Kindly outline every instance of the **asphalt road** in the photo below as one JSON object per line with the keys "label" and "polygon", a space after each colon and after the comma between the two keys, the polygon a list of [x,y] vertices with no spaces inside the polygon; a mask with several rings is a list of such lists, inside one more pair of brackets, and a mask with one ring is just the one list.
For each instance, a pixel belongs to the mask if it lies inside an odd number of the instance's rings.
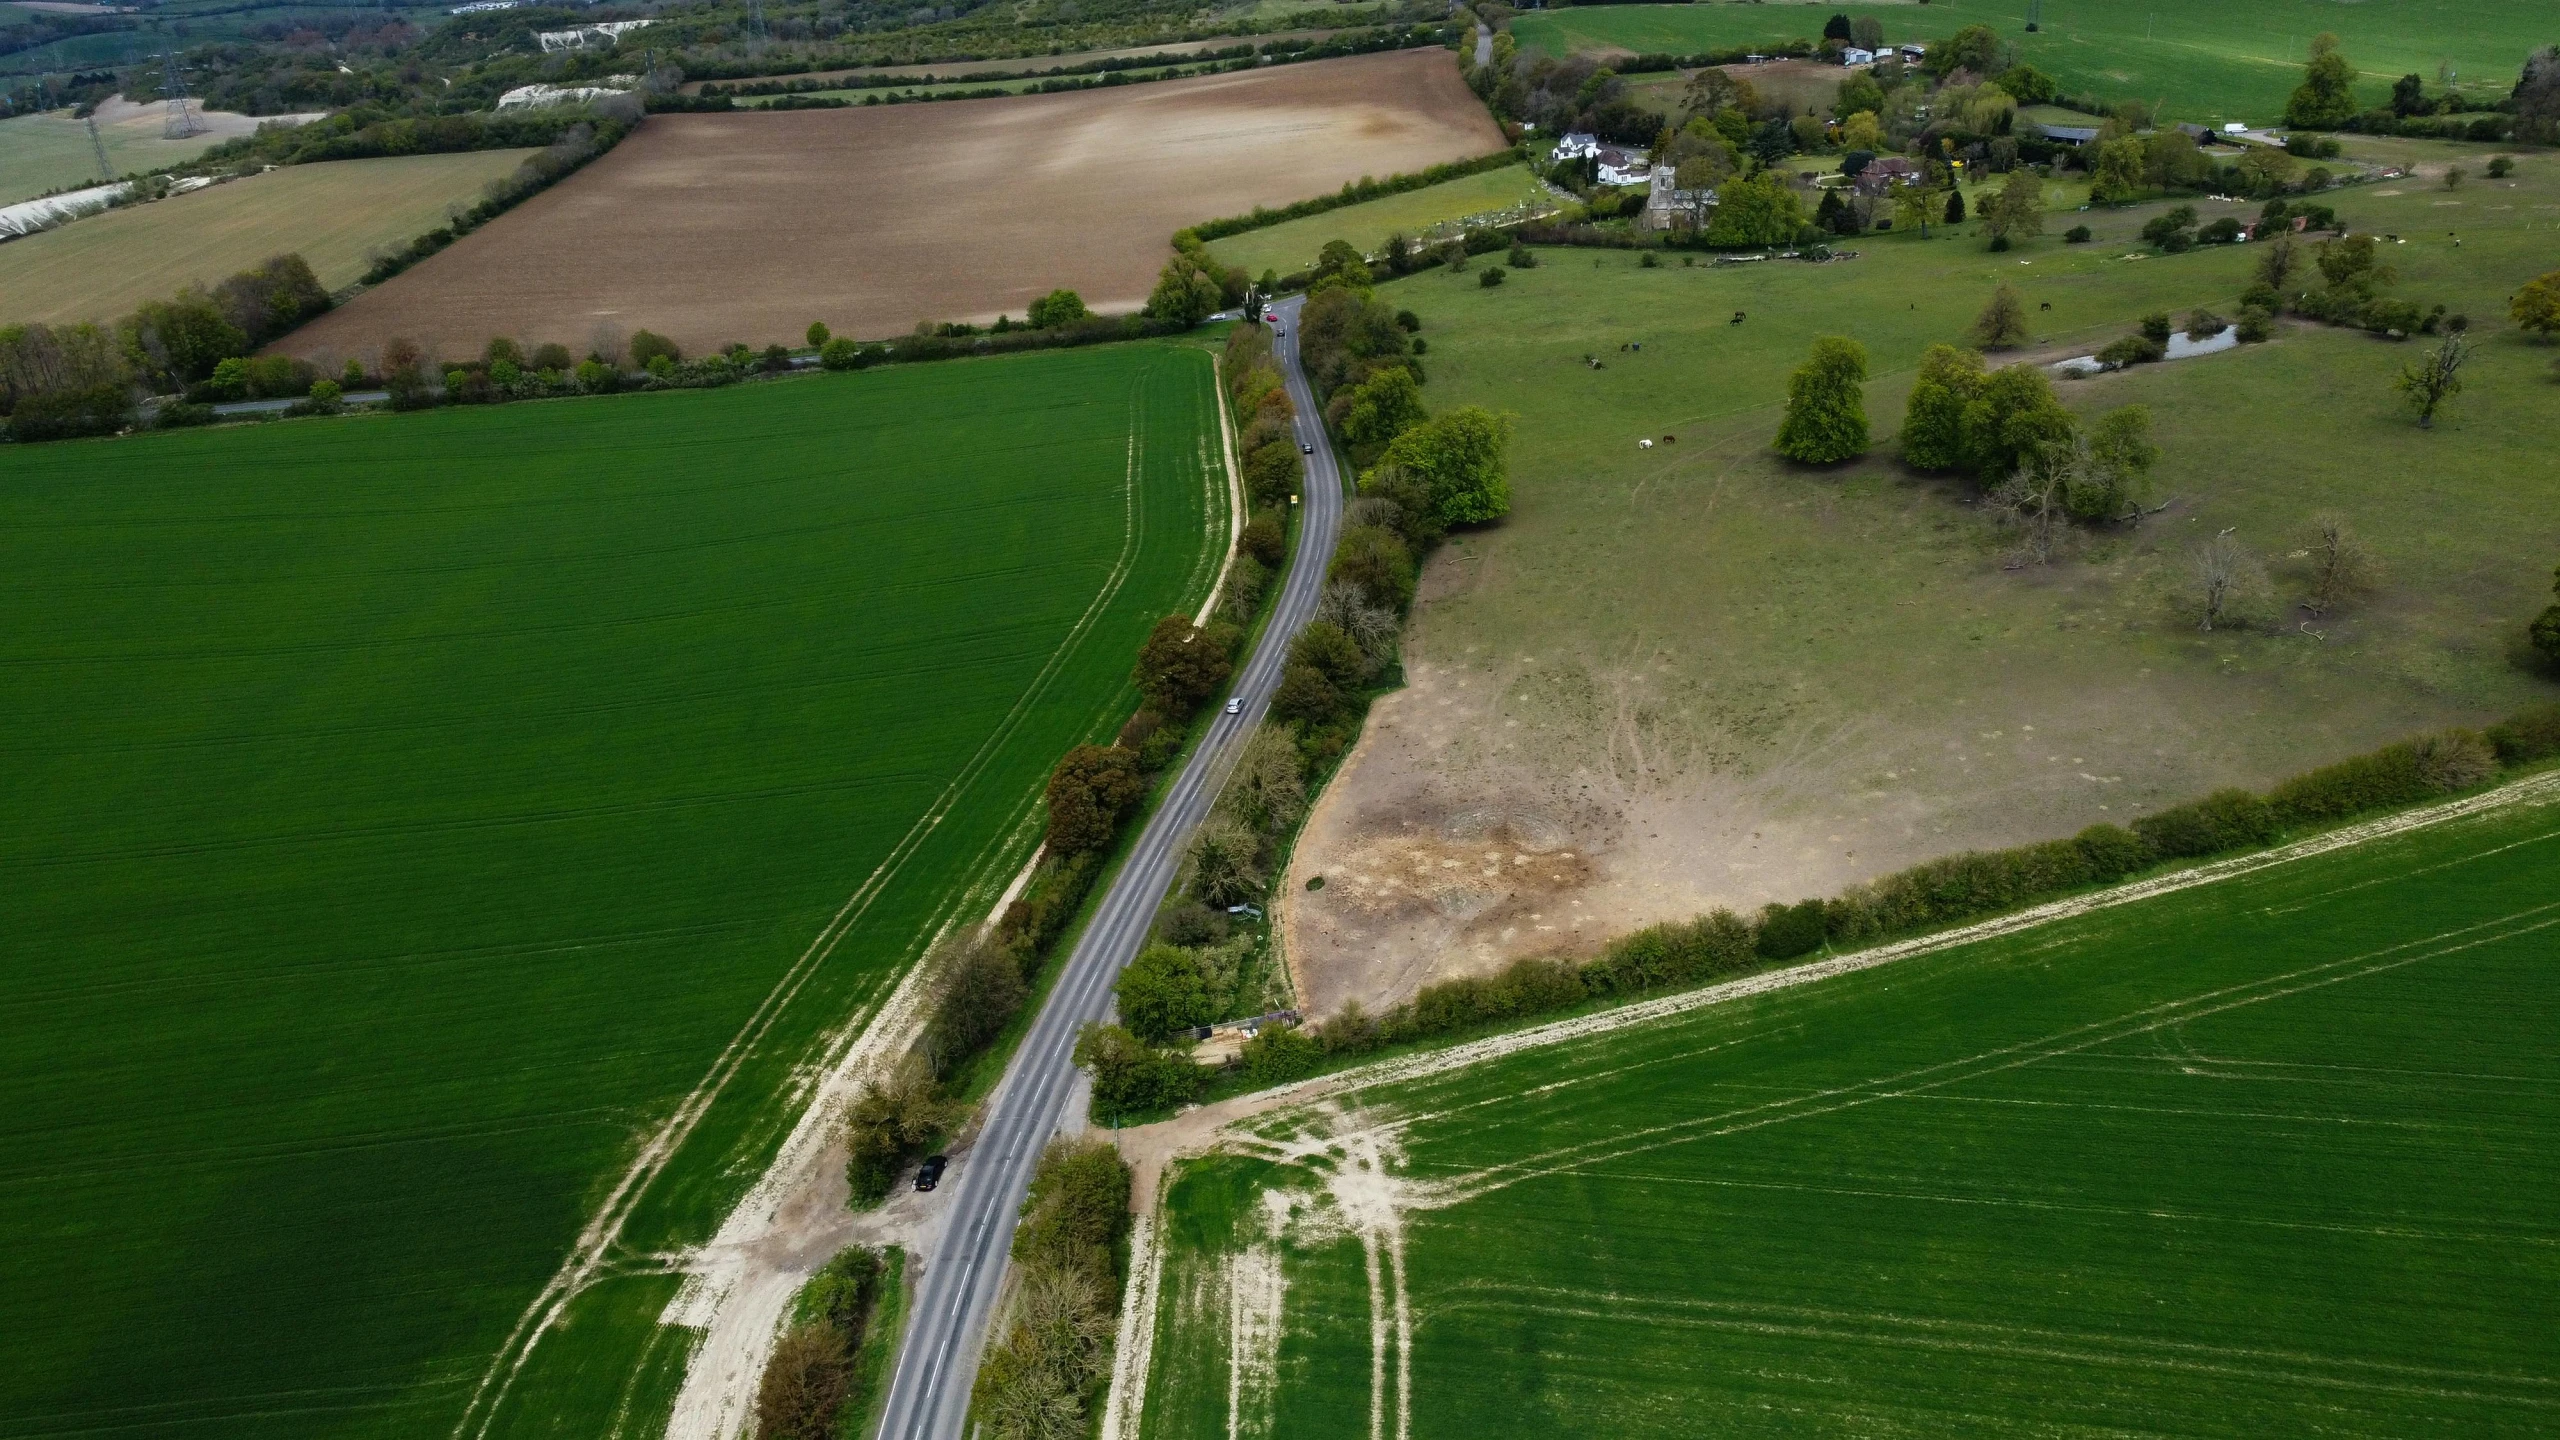
{"label": "asphalt road", "polygon": [[1219,714],[1147,825],[1092,918],[993,1097],[979,1138],[942,1184],[953,1206],[941,1246],[924,1269],[886,1404],[882,1440],[958,1440],[1020,1209],[1040,1152],[1057,1131],[1077,1075],[1070,1056],[1079,1027],[1109,1015],[1116,974],[1138,953],[1193,830],[1206,816],[1244,743],[1261,723],[1278,683],[1288,643],[1313,614],[1340,528],[1344,500],[1341,476],[1297,354],[1298,298],[1279,305],[1285,335],[1275,343],[1308,455],[1299,541],[1270,622],[1230,691],[1244,702],[1238,715]]}

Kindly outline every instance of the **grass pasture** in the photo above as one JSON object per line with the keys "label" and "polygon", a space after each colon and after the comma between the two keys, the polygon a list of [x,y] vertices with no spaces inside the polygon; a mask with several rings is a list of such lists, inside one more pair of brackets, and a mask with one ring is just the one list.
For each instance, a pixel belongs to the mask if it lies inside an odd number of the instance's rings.
{"label": "grass pasture", "polygon": [[448,212],[476,203],[486,185],[513,172],[531,150],[496,150],[289,166],[148,204],[107,211],[0,247],[0,323],[112,321],[146,300],[165,297],[193,283],[215,283],[278,253],[301,252],[325,287],[337,290],[360,280],[374,250],[395,248],[444,223]]}
{"label": "grass pasture", "polygon": [[1165,1259],[1143,1433],[1672,1436],[2176,1434],[2180,1436],[2540,1434],[2559,1408],[2560,1056],[2552,1047],[2560,786],[2541,776],[2511,805],[1960,946],[1400,1080],[1384,1079],[1238,1123],[1228,1152],[1177,1171],[1164,1205]]}
{"label": "grass pasture", "polygon": [[[14,115],[0,121],[0,206],[109,177],[98,177],[95,153],[85,124],[66,110]],[[208,114],[206,132],[184,140],[164,139],[165,107],[159,104],[139,105],[114,97],[101,106],[97,116],[100,134],[117,174],[145,173],[195,157],[226,138],[253,131],[259,122],[248,116],[225,113]]]}
{"label": "grass pasture", "polygon": [[[1437,969],[1472,969],[1668,919],[1823,894],[1953,850],[2039,841],[2233,784],[2254,786],[2433,727],[2483,723],[2555,696],[2552,677],[2517,660],[2560,553],[2560,494],[2542,452],[2540,419],[2560,413],[2552,351],[2505,326],[2505,295],[2550,264],[2560,165],[2528,155],[2512,184],[2444,190],[2427,176],[2453,159],[2479,172],[2480,149],[2391,141],[2391,157],[2427,167],[2415,180],[2339,191],[2333,201],[2354,227],[2409,237],[2388,249],[2403,295],[2470,315],[2478,348],[2455,411],[2421,432],[2390,385],[2417,348],[2350,331],[2288,326],[2271,343],[2058,387],[2080,414],[2145,403],[2163,452],[2143,524],[2084,533],[2054,566],[2007,569],[2012,543],[1960,481],[1903,470],[1892,448],[1914,367],[1928,343],[1958,340],[2000,282],[2018,286],[2043,359],[2090,352],[2152,310],[2231,309],[2258,257],[2247,245],[2131,259],[2154,205],[2050,217],[2047,235],[2000,256],[1975,237],[1862,236],[1853,262],[1644,268],[1628,253],[1554,249],[1492,290],[1471,274],[1420,273],[1381,291],[1423,319],[1433,408],[1478,404],[1515,413],[1512,513],[1501,525],[1454,537],[1429,565],[1405,648],[1408,688],[1381,701],[1329,802],[1312,815],[1284,886],[1304,1000],[1320,1014],[1353,997],[1374,1008]],[[1410,830],[1457,826],[1488,805],[1596,862],[1588,886],[1545,903],[1390,905],[1351,882],[1308,893],[1305,879],[1388,874]],[[1868,350],[1871,455],[1835,470],[1800,470],[1769,452],[1789,372],[1824,334],[1849,335]],[[2343,511],[2380,556],[2380,586],[2304,630],[2297,550],[2322,509]],[[2193,546],[2226,527],[2265,560],[2275,587],[2249,627],[2201,633],[2186,606]],[[2098,231],[2087,246],[2056,238],[2075,219]],[[2255,209],[2201,201],[2207,216]]]}
{"label": "grass pasture", "polygon": [[678,392],[25,447],[0,487],[9,827],[0,860],[16,905],[0,957],[0,1235],[10,1259],[0,1319],[18,1338],[0,1378],[0,1437],[149,1431],[261,1438],[449,1435],[521,1313],[680,1099],[709,1094],[708,1110],[642,1192],[606,1272],[516,1377],[489,1435],[656,1433],[693,1336],[656,1323],[678,1282],[656,1258],[709,1235],[796,1118],[806,1069],[833,1034],[886,992],[940,924],[989,905],[1037,841],[1037,793],[1057,755],[1126,715],[1130,655],[1158,617],[1197,606],[1226,550],[1225,488],[1210,366],[1196,347],[1139,344]]}
{"label": "grass pasture", "polygon": [[1684,54],[1818,37],[1834,11],[1878,19],[1889,43],[1928,43],[1971,24],[1989,25],[2025,61],[2057,79],[2065,93],[2156,102],[2164,120],[2274,122],[2299,80],[2309,40],[2318,33],[2332,31],[2361,74],[2357,92],[2368,106],[2388,101],[2390,82],[2406,72],[2423,75],[2433,91],[2440,62],[2455,65],[2464,93],[2482,105],[2503,97],[2515,82],[2527,53],[2550,42],[2547,9],[2536,0],[2374,0],[2350,5],[2321,0],[2166,0],[2135,6],[2104,0],[2051,0],[2034,35],[2024,30],[2030,0],[1962,0],[1960,4],[1709,4],[1578,7],[1519,16],[1513,28],[1523,46],[1554,54],[1590,50]]}
{"label": "grass pasture", "polygon": [[1220,261],[1258,276],[1268,269],[1284,275],[1311,266],[1324,243],[1345,238],[1367,254],[1377,253],[1393,233],[1416,237],[1439,225],[1532,203],[1555,205],[1563,202],[1535,180],[1525,165],[1493,170],[1212,241],[1209,248]]}

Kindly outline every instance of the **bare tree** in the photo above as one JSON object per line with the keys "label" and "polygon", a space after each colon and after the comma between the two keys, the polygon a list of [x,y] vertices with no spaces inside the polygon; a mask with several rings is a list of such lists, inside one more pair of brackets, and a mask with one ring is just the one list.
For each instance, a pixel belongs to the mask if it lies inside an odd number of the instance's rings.
{"label": "bare tree", "polygon": [[2224,530],[2191,552],[2191,561],[2201,613],[2199,629],[2210,632],[2220,623],[2236,622],[2242,609],[2266,588],[2265,571],[2255,555],[2234,538],[2232,530]]}
{"label": "bare tree", "polygon": [[[1338,582],[1328,585],[1321,595],[1314,619],[1336,625],[1356,642],[1373,667],[1382,666],[1395,651],[1398,623],[1394,611],[1367,603],[1363,590],[1357,584]],[[1372,503],[1364,500],[1357,505]]]}
{"label": "bare tree", "polygon": [[2088,448],[2085,438],[2075,435],[2069,440],[2038,447],[2011,476],[1992,491],[1990,497],[2003,521],[2018,528],[2021,538],[2018,561],[2038,565],[2048,564],[2069,517],[2068,502],[2075,481],[2088,467]]}
{"label": "bare tree", "polygon": [[2335,511],[2323,511],[2311,518],[2316,536],[2310,548],[2311,592],[2303,607],[2315,618],[2325,615],[2334,604],[2348,595],[2369,588],[2378,577],[2379,568],[2361,538],[2352,531],[2345,516]]}
{"label": "bare tree", "polygon": [[2459,371],[2468,359],[2470,348],[2463,335],[2457,333],[2446,337],[2438,347],[2421,359],[2404,367],[2394,383],[2418,414],[2420,428],[2432,428],[2433,415],[2441,405],[2462,390]]}
{"label": "bare tree", "polygon": [[626,342],[625,333],[621,327],[609,321],[599,321],[592,329],[590,339],[590,353],[605,364],[618,366],[623,359]]}

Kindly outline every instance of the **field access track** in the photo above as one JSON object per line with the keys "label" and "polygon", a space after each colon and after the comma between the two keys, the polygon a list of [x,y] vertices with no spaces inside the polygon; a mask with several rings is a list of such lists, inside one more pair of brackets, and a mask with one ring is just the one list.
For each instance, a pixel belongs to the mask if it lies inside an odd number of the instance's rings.
{"label": "field access track", "polygon": [[657,1324],[679,1282],[668,1258],[711,1235],[808,1103],[798,1083],[871,1011],[948,917],[984,914],[1037,841],[1039,787],[1064,749],[1111,734],[1131,708],[1130,659],[1156,619],[1197,608],[1228,548],[1227,493],[1210,359],[1196,346],[1148,343],[656,394],[273,424],[19,449],[0,490],[0,780],[11,800],[0,865],[13,913],[0,947],[0,1327],[16,1338],[0,1376],[0,1437],[174,1433],[214,1440],[600,1433],[615,1415],[656,1433],[695,1332]]}
{"label": "field access track", "polygon": [[1137,309],[1152,288],[1174,230],[1194,222],[1325,193],[1362,176],[1406,172],[1499,150],[1503,141],[1446,52],[1433,49],[1279,66],[1252,72],[1064,94],[831,110],[661,115],[590,167],[406,273],[293,334],[283,347],[306,357],[343,358],[404,335],[448,354],[477,353],[492,334],[585,347],[598,325],[663,332],[691,353],[733,341],[797,343],[812,319],[865,339],[906,334],[917,322],[1023,316],[1031,300],[1063,285],[1103,312]]}
{"label": "field access track", "polygon": [[1622,1435],[2476,1434],[2541,1432],[2560,1419],[2560,1362],[2549,1344],[2560,1270],[2560,1067],[2548,1030],[2560,1002],[2560,778],[2545,774],[2482,797],[2184,876],[2056,907],[2043,924],[1981,926],[1968,944],[1912,945],[1750,980],[1648,1005],[1478,1044],[1476,1065],[1391,1060],[1232,1126],[1223,1152],[1178,1171],[1134,1292],[1157,1303],[1142,1407],[1123,1404],[1121,1435]]}

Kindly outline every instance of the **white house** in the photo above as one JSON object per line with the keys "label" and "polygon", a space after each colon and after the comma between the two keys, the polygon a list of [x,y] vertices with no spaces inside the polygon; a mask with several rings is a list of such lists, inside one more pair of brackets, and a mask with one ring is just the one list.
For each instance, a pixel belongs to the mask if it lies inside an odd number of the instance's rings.
{"label": "white house", "polygon": [[1614,186],[1630,186],[1648,183],[1651,171],[1643,152],[1603,145],[1596,153],[1596,178],[1599,184]]}
{"label": "white house", "polygon": [[1550,160],[1556,163],[1596,157],[1601,148],[1596,136],[1587,132],[1567,132],[1552,150]]}
{"label": "white house", "polygon": [[1842,52],[1842,63],[1846,66],[1861,66],[1873,64],[1878,59],[1876,52],[1861,47],[1849,46]]}

